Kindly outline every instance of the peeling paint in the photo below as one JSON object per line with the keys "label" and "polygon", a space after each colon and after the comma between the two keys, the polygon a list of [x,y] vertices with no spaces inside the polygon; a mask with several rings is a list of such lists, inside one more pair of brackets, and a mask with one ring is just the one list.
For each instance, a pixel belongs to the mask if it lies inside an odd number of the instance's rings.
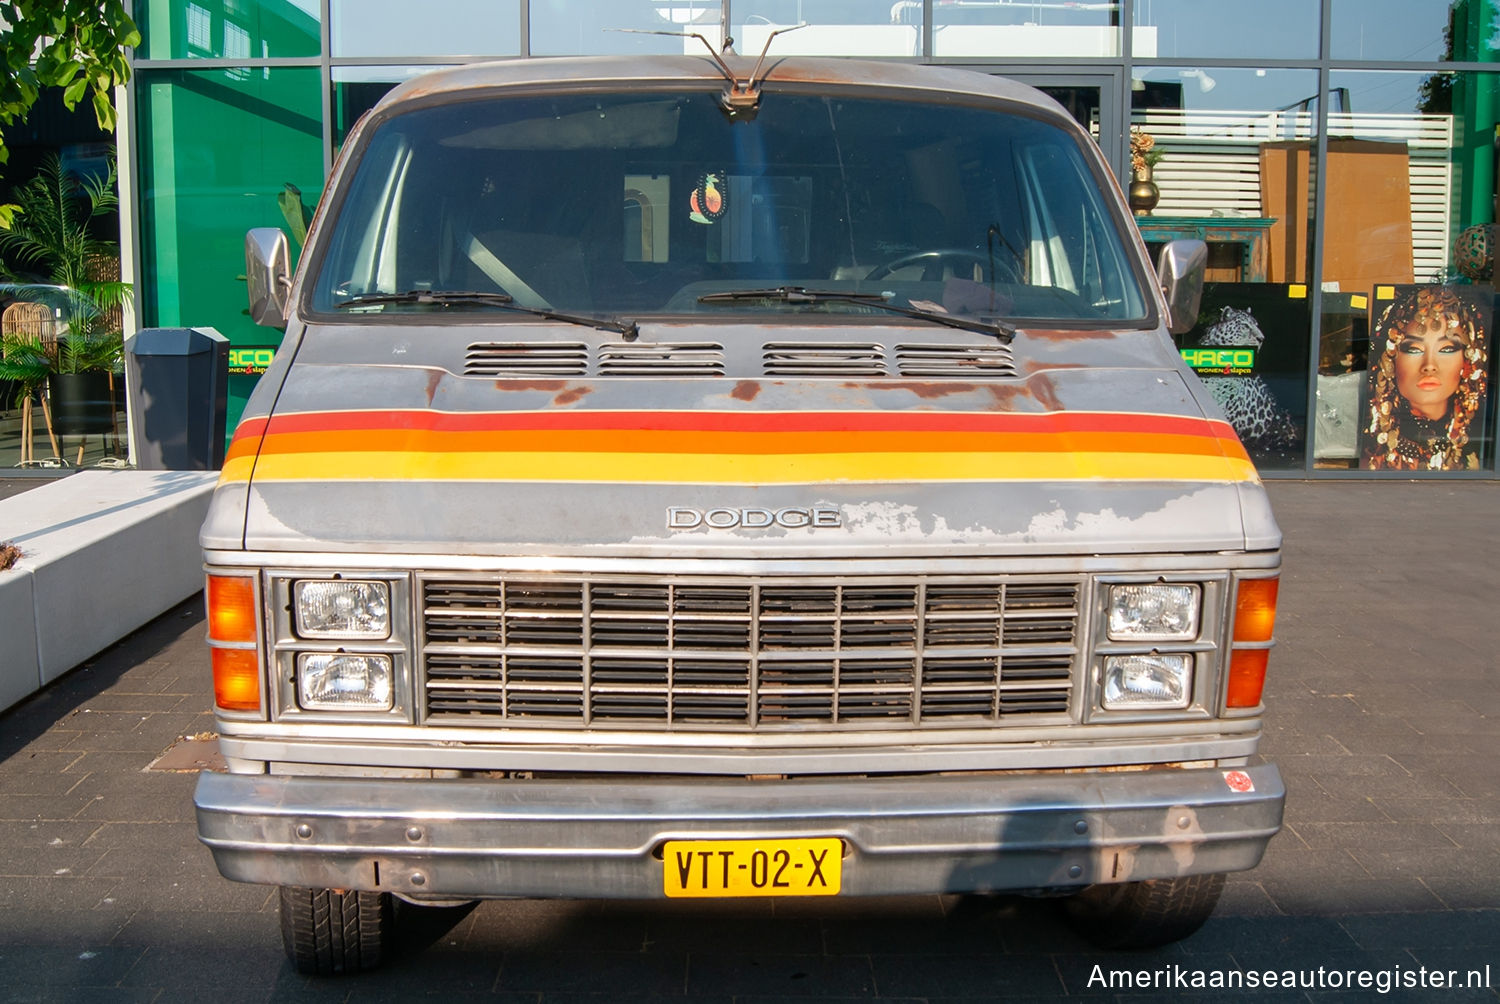
{"label": "peeling paint", "polygon": [[583,386],[578,386],[559,394],[553,400],[553,404],[560,407],[572,404],[594,391],[591,387]]}
{"label": "peeling paint", "polygon": [[734,387],[730,395],[734,399],[747,402],[752,401],[758,396],[762,388],[759,381],[747,380],[741,380]]}

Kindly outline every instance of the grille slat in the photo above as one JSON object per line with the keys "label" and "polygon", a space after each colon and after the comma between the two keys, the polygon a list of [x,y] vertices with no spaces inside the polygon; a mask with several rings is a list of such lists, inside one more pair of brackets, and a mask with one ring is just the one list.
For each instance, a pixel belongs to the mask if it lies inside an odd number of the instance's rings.
{"label": "grille slat", "polygon": [[485,342],[471,344],[466,351],[464,375],[479,376],[536,375],[561,376],[580,376],[587,375],[590,357],[589,346],[581,343],[516,342]]}
{"label": "grille slat", "polygon": [[421,596],[427,722],[578,728],[605,726],[664,729],[679,727],[747,731],[794,728],[867,729],[872,727],[945,728],[1016,724],[1069,714],[1079,656],[1080,582],[915,580],[870,584],[776,579],[715,582],[685,579],[642,582],[576,577],[530,577],[504,581],[424,581]]}
{"label": "grille slat", "polygon": [[1006,346],[944,345],[896,345],[895,350],[896,369],[901,376],[989,378],[1014,378],[1018,376],[1012,351]]}

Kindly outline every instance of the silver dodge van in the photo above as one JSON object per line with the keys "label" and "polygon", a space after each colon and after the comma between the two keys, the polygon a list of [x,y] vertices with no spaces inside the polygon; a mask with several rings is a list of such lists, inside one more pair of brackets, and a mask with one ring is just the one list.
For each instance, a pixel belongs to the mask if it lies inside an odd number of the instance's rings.
{"label": "silver dodge van", "polygon": [[284,236],[258,229],[246,241],[253,314],[286,334],[236,430],[202,534],[218,731],[228,773],[203,773],[196,792],[199,834],[228,879],[279,886],[285,947],[303,972],[355,972],[377,965],[390,944],[392,897],[417,905],[512,897],[668,898],[1018,892],[1069,896],[1070,914],[1101,945],[1149,946],[1190,934],[1212,911],[1227,872],[1254,867],[1281,823],[1284,789],[1276,768],[1256,758],[1281,539],[1251,460],[1171,341],[1196,315],[1205,249],[1194,241],[1167,245],[1154,271],[1116,183],[1088,134],[1037,90],[969,71],[850,61],[725,55],[512,61],[440,71],[400,85],[351,132],[292,275]]}

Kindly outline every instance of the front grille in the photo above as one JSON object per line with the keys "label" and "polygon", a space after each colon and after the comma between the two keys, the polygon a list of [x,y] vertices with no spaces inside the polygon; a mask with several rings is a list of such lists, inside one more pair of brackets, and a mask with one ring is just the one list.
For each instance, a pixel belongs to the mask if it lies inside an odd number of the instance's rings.
{"label": "front grille", "polygon": [[868,582],[767,579],[735,580],[524,577],[512,579],[428,579],[421,586],[425,720],[431,723],[552,727],[702,728],[733,731],[768,731],[815,726],[828,729],[943,728],[1034,723],[1069,714],[1079,653],[1080,580],[914,578]]}

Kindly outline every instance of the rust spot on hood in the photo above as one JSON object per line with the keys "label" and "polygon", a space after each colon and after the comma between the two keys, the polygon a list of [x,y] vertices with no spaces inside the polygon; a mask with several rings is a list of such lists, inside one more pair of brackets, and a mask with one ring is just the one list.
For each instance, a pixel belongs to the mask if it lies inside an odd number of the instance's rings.
{"label": "rust spot on hood", "polygon": [[1033,397],[1049,411],[1061,411],[1066,410],[1057,394],[1055,386],[1051,379],[1039,374],[1028,379],[1027,384]]}
{"label": "rust spot on hood", "polygon": [[925,400],[935,399],[957,394],[971,393],[977,389],[978,385],[971,383],[947,382],[883,382],[879,383],[847,383],[843,386],[849,389],[878,390],[906,390]]}
{"label": "rust spot on hood", "polygon": [[558,392],[563,390],[568,386],[567,381],[560,380],[546,381],[511,380],[495,380],[496,389],[504,391],[529,391]]}
{"label": "rust spot on hood", "polygon": [[566,406],[574,403],[592,392],[592,388],[585,386],[578,386],[557,395],[553,400],[553,404],[557,406]]}
{"label": "rust spot on hood", "polygon": [[1028,327],[1025,331],[1025,337],[1029,340],[1055,342],[1112,339],[1120,335],[1118,330],[1109,328],[1095,329],[1036,329]]}
{"label": "rust spot on hood", "polygon": [[738,382],[729,395],[734,399],[747,402],[752,401],[757,397],[762,389],[761,384],[757,381],[743,380]]}

